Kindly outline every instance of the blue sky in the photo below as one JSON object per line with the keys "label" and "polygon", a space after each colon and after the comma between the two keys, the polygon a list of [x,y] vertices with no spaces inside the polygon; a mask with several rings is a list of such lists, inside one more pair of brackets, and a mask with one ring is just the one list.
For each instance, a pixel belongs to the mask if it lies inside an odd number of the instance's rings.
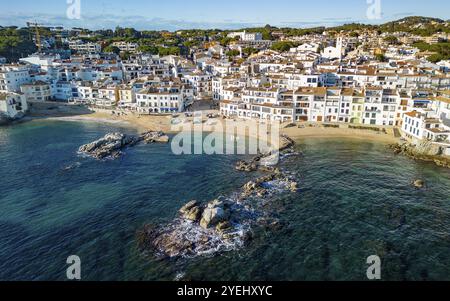
{"label": "blue sky", "polygon": [[382,18],[378,20],[369,20],[367,16],[368,0],[324,0],[320,1],[286,0],[166,0],[81,0],[81,20],[71,20],[66,17],[67,0],[48,0],[44,1],[22,0],[0,0],[2,11],[0,11],[0,25],[13,25],[24,26],[25,22],[34,20],[51,25],[58,25],[84,27],[95,29],[131,26],[141,29],[165,29],[172,30],[190,28],[236,28],[269,24],[277,26],[308,27],[322,25],[329,26],[351,22],[380,23],[407,16],[416,15],[435,17],[450,19],[450,1],[436,0],[381,0]]}

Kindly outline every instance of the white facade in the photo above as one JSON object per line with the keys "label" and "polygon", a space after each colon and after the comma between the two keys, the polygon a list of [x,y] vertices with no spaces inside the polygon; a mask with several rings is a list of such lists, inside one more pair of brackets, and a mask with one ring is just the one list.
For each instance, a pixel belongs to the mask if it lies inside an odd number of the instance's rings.
{"label": "white facade", "polygon": [[25,113],[28,109],[28,105],[26,100],[24,96],[18,93],[10,92],[6,93],[0,92],[0,114],[7,118],[14,119],[19,117]]}
{"label": "white facade", "polygon": [[339,37],[337,38],[336,47],[331,46],[324,48],[324,50],[322,52],[322,57],[332,60],[333,59],[342,59],[343,55],[345,54],[344,52],[343,41],[342,37]]}
{"label": "white facade", "polygon": [[229,34],[228,35],[229,38],[232,38],[239,37],[241,41],[248,41],[250,42],[255,41],[259,41],[263,40],[262,34],[257,32],[258,33],[249,33],[245,31],[241,32],[233,32]]}
{"label": "white facade", "polygon": [[197,72],[190,74],[184,76],[184,77],[189,84],[193,87],[195,97],[199,99],[208,98],[212,97],[212,76],[207,74],[204,74]]}
{"label": "white facade", "polygon": [[88,42],[84,42],[81,40],[71,40],[73,41],[69,41],[69,47],[70,49],[78,52],[87,53],[97,53],[101,52],[101,45],[97,43]]}
{"label": "white facade", "polygon": [[164,114],[180,112],[184,111],[186,98],[181,88],[162,88],[156,89],[150,88],[152,89],[145,89],[138,92],[136,94],[137,111],[142,114]]}
{"label": "white facade", "polygon": [[125,42],[121,41],[123,42],[114,42],[112,45],[119,48],[121,52],[128,52],[135,53],[137,50],[139,46],[137,43],[133,43]]}
{"label": "white facade", "polygon": [[27,66],[15,65],[5,65],[0,67],[0,92],[20,92],[20,86],[27,83],[31,82],[30,74],[29,73],[29,69]]}
{"label": "white facade", "polygon": [[52,96],[52,92],[51,88],[49,84],[44,82],[39,81],[29,84],[25,84],[20,87],[21,91],[24,95],[28,103],[29,102],[42,102],[51,100]]}

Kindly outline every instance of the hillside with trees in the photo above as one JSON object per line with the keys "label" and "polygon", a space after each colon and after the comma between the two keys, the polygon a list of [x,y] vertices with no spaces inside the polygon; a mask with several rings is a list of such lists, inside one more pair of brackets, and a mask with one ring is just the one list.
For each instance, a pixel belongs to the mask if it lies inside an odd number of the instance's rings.
{"label": "hillside with trees", "polygon": [[32,39],[32,34],[27,28],[7,27],[0,27],[0,55],[6,58],[10,62],[15,62],[20,58],[31,54],[36,52],[37,48],[35,44]]}

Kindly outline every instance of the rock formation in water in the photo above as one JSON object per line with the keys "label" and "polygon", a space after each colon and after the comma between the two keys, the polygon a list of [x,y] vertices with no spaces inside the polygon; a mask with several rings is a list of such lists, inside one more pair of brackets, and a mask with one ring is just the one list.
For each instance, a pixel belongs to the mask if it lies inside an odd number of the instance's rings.
{"label": "rock formation in water", "polygon": [[420,179],[416,180],[411,184],[416,188],[419,189],[421,189],[425,187],[425,181],[424,181]]}
{"label": "rock formation in water", "polygon": [[82,146],[79,148],[79,152],[90,156],[97,159],[113,158],[114,159],[120,157],[124,148],[133,146],[142,141],[145,143],[169,143],[169,137],[165,135],[161,132],[147,132],[137,137],[124,134],[120,133],[111,133],[107,134],[103,137],[98,140]]}
{"label": "rock formation in water", "polygon": [[[146,250],[150,249],[154,250],[163,257],[188,257],[214,253],[227,248],[231,249],[241,246],[251,238],[251,229],[250,225],[255,224],[274,229],[279,229],[282,225],[276,218],[272,218],[270,211],[256,213],[259,207],[264,205],[261,199],[281,191],[288,192],[297,192],[297,182],[279,172],[261,177],[244,185],[238,198],[229,198],[220,197],[210,202],[203,204],[194,200],[187,203],[179,209],[179,217],[169,224],[158,228],[150,227],[145,227],[138,236],[140,248]],[[249,200],[254,199],[261,204],[255,207]]]}
{"label": "rock formation in water", "polygon": [[263,197],[268,194],[272,186],[276,186],[289,191],[294,192],[298,192],[298,183],[289,177],[285,176],[278,169],[276,172],[259,178],[254,181],[251,181],[244,185],[242,192],[242,197],[248,197],[254,195],[259,197]]}
{"label": "rock formation in water", "polygon": [[119,157],[122,153],[121,150],[126,147],[137,143],[138,141],[136,138],[119,133],[111,133],[106,135],[98,140],[82,146],[79,148],[79,152],[86,154],[93,157],[97,159],[103,159],[108,157],[115,158]]}
{"label": "rock formation in water", "polygon": [[140,135],[140,139],[145,143],[147,144],[154,143],[168,143],[169,141],[169,137],[162,132],[158,131],[149,131],[151,132],[147,132]]}
{"label": "rock formation in water", "polygon": [[400,154],[405,155],[415,160],[430,162],[434,162],[438,166],[450,168],[450,158],[442,155],[442,151],[441,147],[428,141],[425,141],[417,145],[413,145],[405,143],[403,144],[395,144],[388,146],[393,150],[395,154]]}
{"label": "rock formation in water", "polygon": [[200,222],[200,226],[205,229],[216,226],[222,222],[229,222],[230,214],[230,209],[231,205],[225,200],[219,200],[217,199],[207,204],[206,208],[204,208]]}
{"label": "rock formation in water", "polygon": [[179,218],[175,219],[172,223],[164,227],[157,228],[148,226],[138,233],[138,240],[141,248],[155,250],[161,255],[166,257],[194,256],[199,254],[211,252],[220,246],[235,245],[237,241],[243,239],[239,231],[232,226],[240,219],[237,207],[231,201],[222,197],[205,204],[201,204],[196,201],[191,201],[184,205],[179,211]]}
{"label": "rock formation in water", "polygon": [[[283,136],[280,147],[272,152],[257,156],[250,162],[242,162],[239,170],[248,171],[253,171],[257,170],[267,172],[267,174],[245,184],[237,194],[230,198],[220,197],[205,204],[193,200],[182,206],[179,212],[179,217],[174,219],[170,224],[157,227],[146,226],[142,231],[138,232],[138,242],[141,249],[146,250],[152,249],[162,257],[185,257],[198,256],[204,254],[213,254],[220,251],[234,249],[241,246],[252,237],[252,226],[257,225],[274,230],[282,228],[283,224],[276,218],[272,216],[272,212],[268,206],[271,196],[284,192],[293,193],[298,192],[298,184],[293,178],[284,174],[277,168],[278,158],[282,157],[282,152],[288,152],[295,143],[287,137]],[[278,156],[275,166],[261,166],[260,161],[275,154]]]}
{"label": "rock formation in water", "polygon": [[290,137],[283,135],[280,138],[280,142],[278,148],[274,149],[269,152],[262,154],[260,154],[254,157],[249,161],[238,161],[235,167],[237,170],[247,172],[253,172],[258,170],[263,171],[270,172],[274,171],[273,166],[277,165],[280,158],[280,153],[288,149],[294,147],[295,143]]}

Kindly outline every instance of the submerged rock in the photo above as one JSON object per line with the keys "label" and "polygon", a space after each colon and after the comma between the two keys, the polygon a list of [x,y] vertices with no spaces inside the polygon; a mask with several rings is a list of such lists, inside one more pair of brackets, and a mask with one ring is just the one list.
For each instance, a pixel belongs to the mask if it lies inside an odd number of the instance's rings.
{"label": "submerged rock", "polygon": [[293,181],[291,182],[289,183],[291,184],[289,184],[291,192],[297,192],[299,188],[298,187],[298,183]]}
{"label": "submerged rock", "polygon": [[424,188],[425,186],[425,181],[424,181],[420,179],[416,180],[412,183],[415,188],[420,189]]}
{"label": "submerged rock", "polygon": [[288,190],[292,192],[298,192],[298,183],[292,180],[291,178],[284,175],[277,169],[273,173],[263,176],[259,178],[254,181],[250,181],[242,187],[242,197],[246,198],[253,195],[260,197],[264,197],[266,195],[270,193],[271,189],[277,188],[283,190]]}
{"label": "submerged rock", "polygon": [[291,139],[291,138],[286,135],[281,135],[280,144],[278,150],[280,152],[292,147],[295,145],[295,141]]}
{"label": "submerged rock", "polygon": [[175,231],[162,233],[162,234],[156,237],[153,241],[153,246],[159,251],[165,254],[170,257],[174,257],[189,254],[193,252],[194,242],[190,240],[183,237],[183,233]]}
{"label": "submerged rock", "polygon": [[239,161],[236,165],[236,170],[241,171],[248,172],[252,172],[257,170],[258,169],[258,165],[254,162]]}

